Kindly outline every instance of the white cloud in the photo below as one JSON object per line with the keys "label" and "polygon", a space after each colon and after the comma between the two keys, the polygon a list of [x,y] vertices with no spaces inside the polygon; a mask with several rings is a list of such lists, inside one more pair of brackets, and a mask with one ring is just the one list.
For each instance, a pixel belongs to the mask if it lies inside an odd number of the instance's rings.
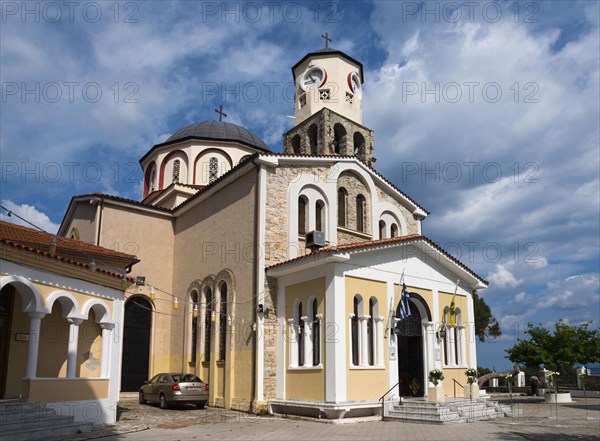
{"label": "white cloud", "polygon": [[22,225],[30,228],[34,228],[31,223],[49,233],[55,233],[58,231],[59,225],[51,221],[47,215],[34,207],[25,203],[19,205],[10,200],[4,199],[1,204],[11,212],[21,217],[29,222],[30,224],[13,215],[9,216],[7,212],[3,210],[0,214],[0,219],[4,221],[10,222],[18,225]]}
{"label": "white cloud", "polygon": [[509,271],[506,265],[498,264],[500,265],[496,265],[496,271],[487,276],[491,283],[496,284],[501,287],[509,287],[513,288],[516,287],[522,283],[522,280],[516,279],[514,275]]}

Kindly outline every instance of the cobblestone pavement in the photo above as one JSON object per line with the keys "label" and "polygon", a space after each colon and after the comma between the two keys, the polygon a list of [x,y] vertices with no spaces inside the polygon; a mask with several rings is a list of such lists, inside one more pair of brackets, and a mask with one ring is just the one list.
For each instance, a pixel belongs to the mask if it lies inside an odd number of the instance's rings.
{"label": "cobblestone pavement", "polygon": [[[166,410],[150,405],[138,405],[136,396],[122,396],[119,405],[117,425],[95,429],[92,433],[60,437],[61,441],[81,441],[90,439],[159,441],[176,440],[219,440],[224,439],[247,440],[324,440],[328,441],[345,440],[439,440],[447,441],[458,440],[464,441],[495,440],[513,441],[580,441],[589,440],[600,441],[600,399],[577,399],[572,403],[558,405],[558,422],[556,418],[556,405],[547,404],[540,398],[514,396],[513,407],[522,411],[518,418],[505,418],[484,422],[443,425],[422,424],[390,421],[375,421],[347,424],[327,424],[319,422],[273,417],[259,417],[240,412],[208,407],[200,410],[190,406],[183,406]],[[493,399],[510,404],[508,396],[494,396]]]}

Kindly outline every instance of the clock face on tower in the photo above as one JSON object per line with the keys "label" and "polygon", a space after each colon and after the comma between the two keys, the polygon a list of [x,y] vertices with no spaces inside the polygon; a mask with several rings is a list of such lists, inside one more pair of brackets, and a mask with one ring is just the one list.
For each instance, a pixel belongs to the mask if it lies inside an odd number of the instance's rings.
{"label": "clock face on tower", "polygon": [[351,91],[356,95],[360,96],[361,90],[361,84],[360,79],[356,73],[355,72],[351,72],[348,76],[348,84],[350,88]]}
{"label": "clock face on tower", "polygon": [[319,67],[315,66],[311,67],[305,72],[300,80],[300,87],[305,91],[315,89],[321,86],[325,83],[326,78],[326,74],[325,70]]}

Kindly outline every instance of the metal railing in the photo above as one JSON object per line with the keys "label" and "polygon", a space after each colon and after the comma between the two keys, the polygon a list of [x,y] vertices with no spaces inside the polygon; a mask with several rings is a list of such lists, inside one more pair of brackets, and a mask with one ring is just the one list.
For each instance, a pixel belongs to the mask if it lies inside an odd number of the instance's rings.
{"label": "metal railing", "polygon": [[454,396],[455,399],[456,397],[456,385],[460,386],[463,390],[464,392],[464,387],[464,386],[459,383],[459,382],[454,379],[453,380]]}
{"label": "metal railing", "polygon": [[[381,396],[378,401],[381,401],[381,415],[382,421],[384,418],[384,410],[385,396],[390,392],[397,386],[399,386],[402,382],[402,380],[400,380]],[[398,404],[402,405],[402,400],[400,395],[400,403]]]}

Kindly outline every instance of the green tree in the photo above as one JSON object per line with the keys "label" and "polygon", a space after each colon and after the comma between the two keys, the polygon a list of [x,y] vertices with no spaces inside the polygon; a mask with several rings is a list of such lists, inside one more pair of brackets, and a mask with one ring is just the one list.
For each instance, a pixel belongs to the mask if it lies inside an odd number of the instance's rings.
{"label": "green tree", "polygon": [[528,340],[519,339],[514,346],[506,350],[511,361],[523,363],[529,368],[538,368],[542,364],[561,373],[568,373],[575,363],[586,364],[600,361],[600,331],[596,329],[590,329],[591,321],[578,325],[570,326],[561,319],[554,326],[553,332],[545,328],[540,324],[528,323],[525,333],[529,336]]}
{"label": "green tree", "polygon": [[475,326],[475,332],[480,342],[484,342],[486,339],[493,338],[497,338],[501,336],[502,332],[499,324],[492,314],[490,308],[483,299],[479,297],[477,293],[473,293],[473,297]]}

